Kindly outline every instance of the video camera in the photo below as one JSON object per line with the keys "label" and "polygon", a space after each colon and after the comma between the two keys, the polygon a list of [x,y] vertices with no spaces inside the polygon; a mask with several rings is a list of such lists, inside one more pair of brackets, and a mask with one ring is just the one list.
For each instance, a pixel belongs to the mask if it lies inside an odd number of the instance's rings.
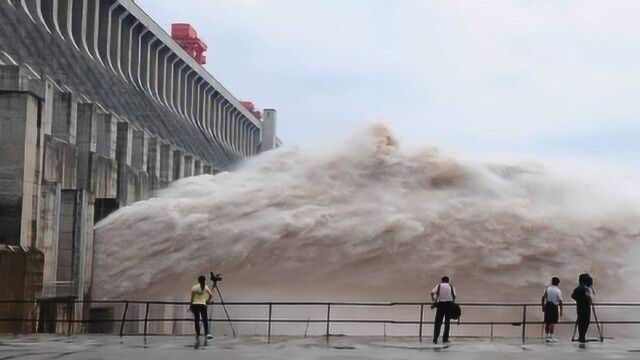
{"label": "video camera", "polygon": [[210,272],[210,279],[213,283],[214,288],[217,284],[217,282],[222,281],[222,277],[219,273],[217,274],[213,272]]}
{"label": "video camera", "polygon": [[579,283],[584,286],[588,287],[592,287],[593,285],[593,279],[588,273],[584,273],[579,275]]}

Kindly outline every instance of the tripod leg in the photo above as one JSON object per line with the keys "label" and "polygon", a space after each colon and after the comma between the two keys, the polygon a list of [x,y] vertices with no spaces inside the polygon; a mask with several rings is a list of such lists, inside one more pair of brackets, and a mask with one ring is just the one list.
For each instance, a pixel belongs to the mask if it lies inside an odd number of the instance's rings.
{"label": "tripod leg", "polygon": [[599,335],[600,339],[600,343],[604,341],[603,333],[595,310],[595,306],[593,304],[592,306],[592,310],[594,317],[594,318]]}
{"label": "tripod leg", "polygon": [[576,321],[574,325],[574,328],[572,336],[571,341],[574,342],[576,341],[575,337],[577,330],[578,326],[578,322],[576,318]]}
{"label": "tripod leg", "polygon": [[215,287],[215,288],[220,298],[223,309],[227,318],[229,324],[231,328],[234,339],[236,337],[236,333],[234,328],[232,322],[225,304],[220,290],[218,286]]}

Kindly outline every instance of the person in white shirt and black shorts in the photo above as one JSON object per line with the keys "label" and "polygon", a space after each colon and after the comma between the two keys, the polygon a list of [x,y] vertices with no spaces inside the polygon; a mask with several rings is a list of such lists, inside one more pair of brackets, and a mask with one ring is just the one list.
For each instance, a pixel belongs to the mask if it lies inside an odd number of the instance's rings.
{"label": "person in white shirt and black shorts", "polygon": [[541,300],[542,304],[542,310],[544,313],[545,335],[545,342],[558,342],[554,335],[554,329],[559,320],[559,317],[563,315],[563,304],[562,293],[559,287],[560,279],[557,277],[553,277],[550,285],[546,287]]}
{"label": "person in white shirt and black shorts", "polygon": [[450,284],[448,276],[443,276],[440,284],[436,285],[431,292],[431,296],[433,303],[432,308],[437,308],[436,313],[434,327],[433,343],[437,344],[443,320],[445,325],[442,339],[445,344],[449,342],[450,323],[452,310],[456,296],[454,287]]}

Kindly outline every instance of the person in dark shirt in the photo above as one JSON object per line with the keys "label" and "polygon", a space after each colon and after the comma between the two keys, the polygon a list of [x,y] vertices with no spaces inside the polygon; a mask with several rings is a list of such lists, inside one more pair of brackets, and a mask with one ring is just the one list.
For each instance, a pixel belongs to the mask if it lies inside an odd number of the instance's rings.
{"label": "person in dark shirt", "polygon": [[579,286],[575,288],[571,296],[576,302],[577,320],[579,336],[578,342],[582,343],[586,343],[586,334],[590,323],[592,299],[593,293],[592,289],[593,279],[587,274],[581,274],[579,277]]}

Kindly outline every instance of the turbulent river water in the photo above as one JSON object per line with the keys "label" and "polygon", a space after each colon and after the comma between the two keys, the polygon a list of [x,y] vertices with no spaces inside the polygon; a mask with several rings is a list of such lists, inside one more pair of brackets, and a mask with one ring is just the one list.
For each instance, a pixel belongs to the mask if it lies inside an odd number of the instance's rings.
{"label": "turbulent river water", "polygon": [[635,300],[633,286],[640,273],[637,264],[640,229],[640,184],[635,178],[595,168],[588,169],[528,160],[490,161],[449,154],[433,146],[411,151],[402,148],[388,127],[375,124],[340,147],[321,153],[286,147],[251,159],[232,172],[192,177],[177,181],[151,199],[122,208],[96,225],[93,298],[186,298],[198,274],[214,271],[223,273],[223,288],[227,297],[242,300],[256,299],[373,300],[421,300],[442,275],[450,275],[460,295],[465,301],[538,300],[544,284],[557,274],[568,293],[580,272],[590,271],[603,298]]}

